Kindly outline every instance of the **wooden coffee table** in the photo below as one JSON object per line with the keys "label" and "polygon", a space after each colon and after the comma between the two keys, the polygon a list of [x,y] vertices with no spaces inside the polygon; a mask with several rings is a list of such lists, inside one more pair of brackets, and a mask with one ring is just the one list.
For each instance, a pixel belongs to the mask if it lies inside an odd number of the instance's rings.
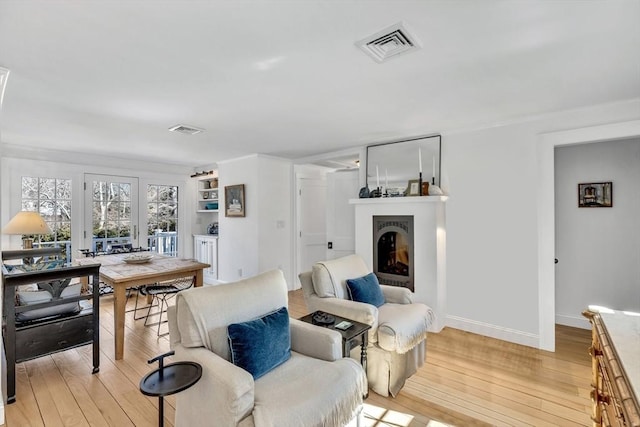
{"label": "wooden coffee table", "polygon": [[[353,342],[359,339],[361,340],[361,363],[366,373],[367,369],[367,359],[368,331],[372,326],[365,324],[346,318],[331,314],[331,315],[335,317],[335,321],[333,324],[327,325],[316,324],[313,320],[313,315],[318,312],[314,313],[308,314],[299,319],[300,320],[321,327],[323,327],[337,331],[342,335],[343,343],[343,357],[349,357],[351,348]],[[348,329],[344,330],[335,328],[336,325],[343,321],[347,321],[353,324]]]}

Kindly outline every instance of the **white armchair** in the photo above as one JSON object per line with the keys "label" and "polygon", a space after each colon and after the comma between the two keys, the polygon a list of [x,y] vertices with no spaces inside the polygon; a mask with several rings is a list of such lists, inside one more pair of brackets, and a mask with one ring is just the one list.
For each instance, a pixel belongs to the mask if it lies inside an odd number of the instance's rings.
{"label": "white armchair", "polygon": [[254,320],[288,305],[287,285],[281,271],[275,270],[248,279],[228,284],[189,289],[178,294],[175,305],[168,311],[171,346],[175,351],[175,359],[195,361],[203,366],[203,377],[192,387],[176,395],[176,426],[285,426],[331,426],[360,425],[363,397],[367,391],[366,375],[359,363],[349,358],[342,358],[342,340],[339,333],[289,318],[291,355],[288,360],[256,379],[247,371],[233,364],[227,329],[229,325]]}
{"label": "white armchair", "polygon": [[[319,310],[371,325],[368,337],[368,365],[367,374],[369,386],[375,392],[383,396],[391,395],[395,397],[406,381],[425,362],[427,330],[434,319],[434,312],[424,304],[412,302],[412,294],[409,289],[384,285],[380,285],[385,301],[380,307],[365,303],[350,300],[345,280],[363,277],[371,272],[362,258],[356,254],[337,259],[316,263],[310,272],[306,272],[299,275],[306,304],[310,312]],[[358,358],[357,348],[351,356]]]}

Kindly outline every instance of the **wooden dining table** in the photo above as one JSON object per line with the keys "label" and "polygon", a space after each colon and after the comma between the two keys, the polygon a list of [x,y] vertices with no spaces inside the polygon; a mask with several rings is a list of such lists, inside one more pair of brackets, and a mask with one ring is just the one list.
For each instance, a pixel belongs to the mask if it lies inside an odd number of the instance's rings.
{"label": "wooden dining table", "polygon": [[[211,266],[208,264],[199,262],[193,259],[188,259],[165,256],[154,252],[136,252],[134,253],[122,253],[79,258],[74,260],[74,264],[81,265],[100,264],[100,280],[113,289],[114,311],[115,360],[123,359],[124,351],[124,329],[125,323],[126,289],[143,285],[153,284],[158,282],[187,277],[194,277],[194,287],[203,286],[203,269]],[[147,263],[128,263],[123,260],[129,256],[151,255],[152,257]]]}

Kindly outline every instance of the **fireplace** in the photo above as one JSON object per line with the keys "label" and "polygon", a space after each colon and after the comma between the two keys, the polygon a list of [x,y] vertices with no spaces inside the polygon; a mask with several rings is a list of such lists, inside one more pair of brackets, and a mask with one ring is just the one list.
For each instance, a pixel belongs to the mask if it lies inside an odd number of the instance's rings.
{"label": "fireplace", "polygon": [[373,270],[381,284],[394,286],[405,287],[414,292],[414,217],[410,215],[392,216],[373,216]]}
{"label": "fireplace", "polygon": [[[372,271],[376,271],[381,283],[390,283],[399,286],[405,286],[412,291],[411,298],[414,302],[421,302],[433,308],[437,317],[430,327],[430,332],[439,332],[444,327],[447,316],[446,307],[446,230],[445,211],[447,196],[427,196],[425,197],[400,197],[352,199],[348,203],[355,205],[355,252],[361,256]],[[388,232],[394,232],[393,237],[396,250],[399,243],[398,233],[406,233],[406,256],[408,262],[395,256],[391,256],[391,265],[397,259],[397,264],[406,264],[410,267],[406,270],[398,266],[394,269],[408,272],[409,276],[395,275],[388,277],[387,273],[379,272],[378,238]],[[384,239],[379,246],[388,245]]]}

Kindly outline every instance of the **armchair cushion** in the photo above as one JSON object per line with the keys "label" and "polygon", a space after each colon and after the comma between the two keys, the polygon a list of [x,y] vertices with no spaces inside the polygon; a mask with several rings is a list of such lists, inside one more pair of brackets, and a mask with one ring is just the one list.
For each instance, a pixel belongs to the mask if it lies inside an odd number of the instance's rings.
{"label": "armchair cushion", "polygon": [[356,255],[349,255],[349,256],[327,261],[319,262],[313,265],[312,270],[312,274],[313,286],[316,294],[321,298],[332,297],[343,299],[347,299],[346,280],[349,279],[361,277],[369,273],[370,271],[362,258]]}
{"label": "armchair cushion", "polygon": [[267,375],[255,381],[255,404],[253,412],[255,426],[296,427],[345,426],[355,415],[362,402],[362,397],[367,391],[367,382],[365,373],[359,363],[349,358],[342,358],[333,362],[325,361],[304,356],[293,351],[290,360]]}
{"label": "armchair cushion", "polygon": [[353,279],[347,279],[346,282],[349,296],[351,300],[371,304],[379,307],[385,303],[385,298],[380,287],[379,281],[374,273],[370,273],[365,276]]}
{"label": "armchair cushion", "polygon": [[255,320],[239,323],[230,324],[227,329],[233,364],[246,370],[256,379],[261,377],[289,359],[291,355],[291,342],[288,311],[285,306],[278,310]]}
{"label": "armchair cushion", "polygon": [[292,351],[317,359],[328,361],[334,361],[342,358],[342,337],[340,333],[331,329],[318,327],[314,325],[296,319],[290,318],[291,348]]}
{"label": "armchair cushion", "polygon": [[403,304],[386,303],[378,309],[378,345],[385,350],[402,354],[406,353],[427,337],[427,330],[434,317],[433,311],[427,306],[421,303]]}

